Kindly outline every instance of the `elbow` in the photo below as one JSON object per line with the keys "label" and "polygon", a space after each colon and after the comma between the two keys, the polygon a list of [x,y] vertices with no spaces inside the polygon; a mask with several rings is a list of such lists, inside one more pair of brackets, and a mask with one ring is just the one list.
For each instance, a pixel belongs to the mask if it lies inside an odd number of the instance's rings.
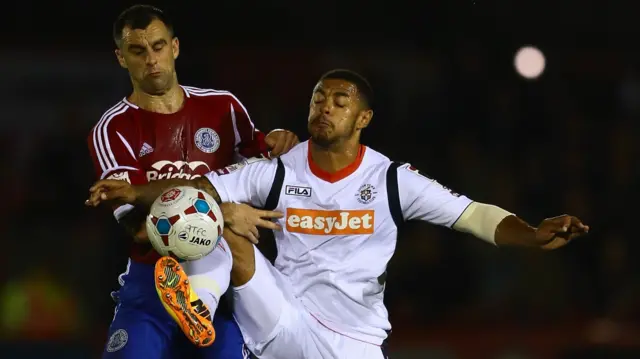
{"label": "elbow", "polygon": [[219,204],[222,202],[220,197],[217,191],[211,182],[206,176],[203,176],[190,180],[192,186],[212,196],[215,201]]}

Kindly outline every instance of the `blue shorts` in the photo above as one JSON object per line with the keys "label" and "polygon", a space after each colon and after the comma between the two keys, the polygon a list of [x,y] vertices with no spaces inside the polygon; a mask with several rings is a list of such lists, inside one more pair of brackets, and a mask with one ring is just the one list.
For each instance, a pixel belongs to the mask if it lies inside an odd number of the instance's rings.
{"label": "blue shorts", "polygon": [[188,357],[195,359],[249,359],[249,354],[240,331],[230,312],[222,304],[214,316],[214,327],[216,331],[216,339],[210,348],[198,348],[191,344],[185,335],[165,310],[157,295],[153,278],[153,272],[154,266],[130,261],[127,267],[127,271],[118,278],[121,285],[120,290],[112,294],[117,303],[115,315],[108,332],[108,340],[102,355],[102,359],[175,359]]}

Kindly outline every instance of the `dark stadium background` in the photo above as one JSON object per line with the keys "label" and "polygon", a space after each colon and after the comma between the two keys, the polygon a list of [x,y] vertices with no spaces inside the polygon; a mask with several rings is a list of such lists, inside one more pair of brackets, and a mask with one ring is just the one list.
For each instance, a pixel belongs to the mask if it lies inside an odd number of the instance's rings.
{"label": "dark stadium background", "polygon": [[[229,1],[155,3],[173,15],[182,49],[178,64],[179,80],[185,84],[231,90],[243,101],[260,129],[289,128],[303,138],[311,88],[324,71],[341,66],[353,69],[369,77],[377,93],[378,104],[372,127],[365,132],[364,142],[395,159],[411,163],[448,186],[475,199],[505,207],[534,224],[548,216],[570,213],[580,217],[593,228],[589,236],[553,253],[494,248],[469,237],[426,225],[410,225],[400,237],[396,256],[390,264],[386,299],[394,328],[390,339],[393,359],[551,359],[640,358],[640,272],[638,226],[638,120],[640,113],[640,65],[638,5],[631,1],[378,1],[277,1],[269,2]],[[103,111],[129,93],[129,80],[114,58],[110,25],[120,11],[134,2],[104,1],[31,2],[27,0],[3,5],[0,65],[2,125],[0,146],[4,152],[1,199],[3,237],[0,290],[1,358],[98,358],[114,311],[109,292],[117,287],[117,274],[124,270],[126,245],[108,211],[88,210],[82,205],[94,177],[85,139]],[[537,81],[526,81],[515,72],[512,58],[520,45],[536,45],[546,54],[547,68]]]}

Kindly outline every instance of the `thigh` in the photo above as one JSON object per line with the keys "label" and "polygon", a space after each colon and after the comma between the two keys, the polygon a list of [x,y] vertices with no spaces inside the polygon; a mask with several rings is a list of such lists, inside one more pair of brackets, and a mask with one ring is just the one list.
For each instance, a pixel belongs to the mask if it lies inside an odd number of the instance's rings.
{"label": "thigh", "polygon": [[383,346],[361,341],[339,333],[328,328],[321,323],[309,314],[305,318],[309,326],[313,342],[316,344],[319,353],[317,358],[346,359],[357,358],[380,359],[387,359]]}
{"label": "thigh", "polygon": [[255,272],[252,278],[242,286],[233,288],[233,312],[247,344],[252,348],[270,340],[276,335],[287,312],[293,311],[291,302],[294,298],[287,289],[287,281],[260,252],[254,245],[255,259]]}
{"label": "thigh", "polygon": [[170,322],[157,318],[141,309],[127,307],[126,305],[120,304],[109,329],[108,340],[103,352],[102,359],[136,359],[140,358],[151,359],[165,359],[169,357],[169,350],[171,343],[172,335],[174,328]]}
{"label": "thigh", "polygon": [[318,349],[318,346],[311,334],[310,329],[304,320],[302,311],[298,309],[294,310],[288,310],[284,312],[273,337],[266,341],[254,344],[248,343],[251,350],[255,354],[261,359],[324,359],[321,353]]}
{"label": "thigh", "polygon": [[281,273],[262,255],[254,245],[255,261],[255,273],[249,282],[240,287],[233,288],[233,312],[243,335],[246,344],[253,354],[262,359],[304,359],[318,357],[316,347],[310,335],[309,328],[304,319],[304,310],[298,299],[294,295],[290,280]]}
{"label": "thigh", "polygon": [[354,339],[347,338],[343,340],[344,344],[336,354],[335,359],[367,358],[374,359],[388,359],[384,349],[380,346],[368,343],[365,343],[354,340]]}

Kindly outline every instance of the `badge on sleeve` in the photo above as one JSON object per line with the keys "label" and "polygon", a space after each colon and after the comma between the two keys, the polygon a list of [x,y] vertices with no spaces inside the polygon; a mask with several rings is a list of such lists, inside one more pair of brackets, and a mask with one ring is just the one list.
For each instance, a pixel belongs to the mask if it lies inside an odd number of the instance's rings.
{"label": "badge on sleeve", "polygon": [[422,174],[417,168],[411,165],[408,165],[407,169],[411,172],[424,177],[427,178],[427,177]]}
{"label": "badge on sleeve", "polygon": [[459,198],[460,194],[455,192],[449,188],[441,184],[434,179],[428,177],[421,172],[415,167],[409,164],[409,165],[405,167],[408,171],[424,178],[440,186],[447,191],[451,193],[454,196]]}
{"label": "badge on sleeve", "polygon": [[435,181],[434,180],[423,173],[418,169],[410,164],[405,164],[407,165],[403,166],[405,169],[414,174],[422,177],[428,180],[433,181]]}
{"label": "badge on sleeve", "polygon": [[238,170],[246,166],[257,162],[269,160],[269,159],[263,156],[259,156],[261,157],[253,157],[234,164],[228,166],[221,169],[217,169],[216,172],[219,175],[224,175],[229,174]]}

